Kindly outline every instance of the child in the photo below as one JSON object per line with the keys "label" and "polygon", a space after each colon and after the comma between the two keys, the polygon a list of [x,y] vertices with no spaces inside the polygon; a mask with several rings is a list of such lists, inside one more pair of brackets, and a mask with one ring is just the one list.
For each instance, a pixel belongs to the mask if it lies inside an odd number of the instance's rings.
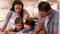
{"label": "child", "polygon": [[24,26],[22,18],[18,17],[17,19],[16,17],[15,24],[16,25],[15,29],[9,28],[11,29],[7,30],[7,34],[14,34],[14,32],[18,32],[22,30]]}
{"label": "child", "polygon": [[35,22],[35,21],[31,19],[27,20],[26,20],[25,24],[26,28],[25,26],[24,29],[20,32],[25,33],[32,34],[33,33],[35,29],[34,30]]}

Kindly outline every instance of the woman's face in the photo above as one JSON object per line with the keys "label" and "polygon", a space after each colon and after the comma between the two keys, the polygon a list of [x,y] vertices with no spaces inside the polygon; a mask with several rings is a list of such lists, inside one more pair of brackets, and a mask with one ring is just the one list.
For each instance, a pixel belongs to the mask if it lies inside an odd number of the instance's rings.
{"label": "woman's face", "polygon": [[14,8],[15,12],[20,13],[21,9],[22,9],[22,5],[16,4],[18,5],[14,5]]}

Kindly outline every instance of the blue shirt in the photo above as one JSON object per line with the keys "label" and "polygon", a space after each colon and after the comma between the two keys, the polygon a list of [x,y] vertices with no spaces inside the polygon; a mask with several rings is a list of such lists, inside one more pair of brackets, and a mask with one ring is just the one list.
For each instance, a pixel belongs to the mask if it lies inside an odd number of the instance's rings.
{"label": "blue shirt", "polygon": [[28,30],[25,28],[23,29],[24,33],[34,32],[35,29],[34,28],[30,30]]}

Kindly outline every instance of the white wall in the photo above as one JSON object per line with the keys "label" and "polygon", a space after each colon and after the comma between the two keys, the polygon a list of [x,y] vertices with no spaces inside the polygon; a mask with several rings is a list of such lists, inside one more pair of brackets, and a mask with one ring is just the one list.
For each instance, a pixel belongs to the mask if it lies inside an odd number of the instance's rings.
{"label": "white wall", "polygon": [[59,30],[58,34],[60,34],[60,0],[58,0],[59,4]]}

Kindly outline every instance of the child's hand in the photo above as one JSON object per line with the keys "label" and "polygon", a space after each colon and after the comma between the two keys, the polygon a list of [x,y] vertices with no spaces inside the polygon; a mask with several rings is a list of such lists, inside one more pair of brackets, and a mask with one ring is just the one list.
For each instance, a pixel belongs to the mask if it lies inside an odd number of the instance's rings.
{"label": "child's hand", "polygon": [[19,31],[18,34],[25,34],[21,31]]}
{"label": "child's hand", "polygon": [[14,32],[10,32],[9,34],[16,34]]}
{"label": "child's hand", "polygon": [[32,32],[27,33],[30,34],[32,34]]}
{"label": "child's hand", "polygon": [[0,28],[0,32],[4,32],[5,28],[5,26],[2,26],[2,28]]}

